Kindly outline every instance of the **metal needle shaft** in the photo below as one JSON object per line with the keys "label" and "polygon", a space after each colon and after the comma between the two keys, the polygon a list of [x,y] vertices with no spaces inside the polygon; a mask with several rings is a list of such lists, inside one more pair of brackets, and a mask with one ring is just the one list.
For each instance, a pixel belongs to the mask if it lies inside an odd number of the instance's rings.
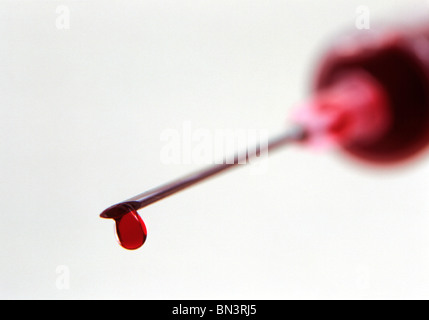
{"label": "metal needle shaft", "polygon": [[121,205],[131,206],[134,210],[138,210],[178,192],[195,184],[203,181],[228,169],[235,167],[239,164],[247,163],[253,157],[258,157],[265,152],[271,152],[293,142],[297,142],[305,139],[306,135],[305,131],[299,127],[294,127],[289,130],[282,133],[269,141],[264,149],[259,143],[255,148],[253,153],[249,153],[249,149],[241,154],[235,155],[233,161],[223,161],[223,163],[213,165],[209,167],[168,183],[147,191],[129,199],[111,207],[105,210],[100,216],[104,218],[114,218],[115,213],[113,209],[110,215],[110,209]]}

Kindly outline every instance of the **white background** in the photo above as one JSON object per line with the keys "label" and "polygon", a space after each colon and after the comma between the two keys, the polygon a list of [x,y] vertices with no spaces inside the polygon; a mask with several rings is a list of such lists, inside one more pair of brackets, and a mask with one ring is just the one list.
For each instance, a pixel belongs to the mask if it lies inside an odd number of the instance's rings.
{"label": "white background", "polygon": [[[160,161],[161,133],[168,128],[181,130],[184,121],[190,120],[195,128],[278,129],[286,125],[289,112],[307,94],[313,68],[321,51],[343,30],[354,29],[357,6],[368,5],[372,22],[387,18],[409,18],[413,12],[429,12],[427,1],[298,1],[191,0],[183,1],[0,1],[0,194],[1,212],[0,235],[0,298],[84,299],[101,298],[176,299],[429,298],[429,160],[424,158],[400,168],[388,170],[367,168],[347,160],[338,153],[316,153],[296,146],[272,155],[267,161],[268,173],[252,176],[250,168],[241,168],[141,210],[148,229],[148,240],[138,251],[126,251],[116,243],[112,221],[99,219],[98,214],[106,207],[200,167],[196,165],[165,165]],[[70,11],[70,28],[65,30],[56,28],[57,8],[65,4]],[[69,271],[69,289],[58,287],[57,267],[64,265]]]}

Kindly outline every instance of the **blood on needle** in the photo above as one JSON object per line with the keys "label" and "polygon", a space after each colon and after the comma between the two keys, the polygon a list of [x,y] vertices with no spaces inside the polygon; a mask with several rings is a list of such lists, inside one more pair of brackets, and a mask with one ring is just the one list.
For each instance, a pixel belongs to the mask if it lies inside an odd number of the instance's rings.
{"label": "blood on needle", "polygon": [[133,250],[138,248],[142,246],[146,240],[147,232],[145,224],[135,209],[131,206],[125,203],[121,203],[111,207],[105,210],[100,216],[104,218],[109,218],[114,219],[117,238],[120,245],[126,249]]}
{"label": "blood on needle", "polygon": [[142,208],[234,167],[239,163],[246,163],[253,156],[262,152],[270,152],[292,143],[298,143],[318,148],[329,146],[333,146],[356,158],[371,164],[387,165],[396,164],[409,159],[426,148],[429,143],[429,58],[429,26],[407,30],[403,28],[383,34],[371,33],[365,38],[360,36],[354,41],[348,41],[335,47],[326,54],[316,75],[313,97],[301,105],[292,118],[294,125],[292,129],[269,141],[267,149],[256,148],[256,154],[245,153],[234,156],[234,163],[225,163],[216,165],[148,191],[108,208],[101,213],[100,217],[115,219],[118,241],[126,249],[136,249],[144,244],[147,235],[145,224],[136,211]]}
{"label": "blood on needle", "polygon": [[247,163],[251,157],[258,156],[263,152],[272,151],[290,143],[296,141],[303,141],[306,137],[305,132],[297,127],[288,131],[269,141],[266,150],[257,145],[254,153],[247,152],[235,156],[232,163],[225,162],[221,164],[217,164],[206,169],[194,173],[143,193],[118,204],[112,206],[103,211],[100,215],[101,218],[107,218],[114,219],[116,224],[116,232],[119,243],[126,249],[136,249],[143,245],[146,240],[147,234],[145,224],[136,211],[140,209],[200,182],[236,166],[243,163]]}

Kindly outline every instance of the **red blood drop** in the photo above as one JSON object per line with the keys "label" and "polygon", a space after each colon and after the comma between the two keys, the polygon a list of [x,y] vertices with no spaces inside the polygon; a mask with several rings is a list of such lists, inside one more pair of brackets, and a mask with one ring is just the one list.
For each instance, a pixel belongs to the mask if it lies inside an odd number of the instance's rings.
{"label": "red blood drop", "polygon": [[127,213],[115,219],[116,225],[116,232],[118,240],[121,246],[126,249],[133,250],[140,248],[144,243],[147,236],[147,232],[146,227],[143,221],[137,212],[132,210]]}

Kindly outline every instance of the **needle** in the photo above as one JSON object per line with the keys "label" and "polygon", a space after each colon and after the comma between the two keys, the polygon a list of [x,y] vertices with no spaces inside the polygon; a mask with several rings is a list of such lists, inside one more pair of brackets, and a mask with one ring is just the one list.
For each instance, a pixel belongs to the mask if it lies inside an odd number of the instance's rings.
{"label": "needle", "polygon": [[266,148],[262,148],[259,143],[255,149],[255,153],[249,153],[248,149],[244,153],[236,154],[233,161],[213,165],[209,167],[155,188],[135,196],[118,204],[114,205],[103,211],[99,216],[103,218],[115,218],[123,214],[123,210],[117,210],[121,207],[126,206],[136,210],[140,209],[165,198],[180,191],[236,166],[240,164],[248,163],[252,157],[258,157],[264,152],[271,152],[293,142],[303,141],[306,137],[306,133],[301,127],[295,126],[268,141]]}

